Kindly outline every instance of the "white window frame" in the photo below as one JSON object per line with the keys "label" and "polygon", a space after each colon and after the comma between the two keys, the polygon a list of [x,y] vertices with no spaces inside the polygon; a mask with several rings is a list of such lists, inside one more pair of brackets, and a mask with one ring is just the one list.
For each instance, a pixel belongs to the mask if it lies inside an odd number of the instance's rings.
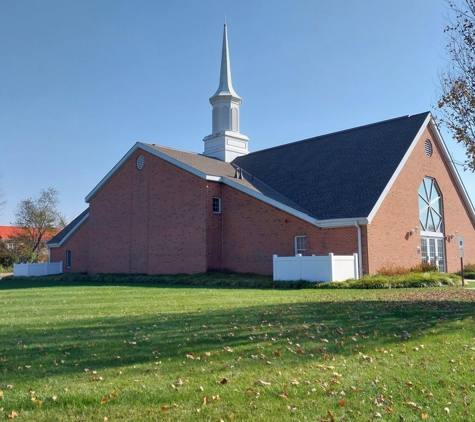
{"label": "white window frame", "polygon": [[[213,212],[215,214],[221,214],[222,210],[222,205],[221,207],[222,202],[220,197],[213,197],[213,204],[212,202]],[[217,204],[216,208],[215,205],[215,204]]]}
{"label": "white window frame", "polygon": [[[302,256],[306,255],[307,247],[307,236],[305,235],[294,236],[294,249],[295,255],[301,254]],[[299,245],[299,240],[302,240],[303,238],[304,244],[304,248],[298,246],[302,246],[303,245]]]}

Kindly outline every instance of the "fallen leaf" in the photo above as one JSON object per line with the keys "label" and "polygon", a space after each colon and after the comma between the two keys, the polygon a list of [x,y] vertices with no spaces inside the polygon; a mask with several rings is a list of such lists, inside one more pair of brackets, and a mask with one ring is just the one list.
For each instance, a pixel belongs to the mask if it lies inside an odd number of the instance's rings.
{"label": "fallen leaf", "polygon": [[223,377],[219,382],[220,384],[225,385],[227,384],[228,380],[227,378]]}
{"label": "fallen leaf", "polygon": [[101,404],[105,404],[107,401],[107,397],[106,399],[105,397],[101,399]]}
{"label": "fallen leaf", "polygon": [[8,414],[8,418],[11,419],[18,417],[18,413],[14,412],[16,411],[12,411]]}
{"label": "fallen leaf", "polygon": [[422,413],[421,418],[422,419],[427,419],[428,418],[428,414],[426,413]]}
{"label": "fallen leaf", "polygon": [[262,386],[267,386],[272,385],[270,384],[272,383],[261,380],[257,380],[255,384]]}
{"label": "fallen leaf", "polygon": [[161,409],[163,411],[168,411],[169,409],[169,407],[167,406],[162,406]]}

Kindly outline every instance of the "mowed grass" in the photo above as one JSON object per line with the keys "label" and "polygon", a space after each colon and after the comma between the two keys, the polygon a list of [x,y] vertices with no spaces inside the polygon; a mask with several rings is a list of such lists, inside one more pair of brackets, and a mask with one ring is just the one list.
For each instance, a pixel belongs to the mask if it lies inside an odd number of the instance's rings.
{"label": "mowed grass", "polygon": [[450,288],[387,290],[263,290],[161,287],[147,285],[39,284],[29,281],[11,281],[0,281],[0,417],[26,421],[128,421],[132,420],[209,421],[291,420],[328,421],[378,420],[393,421],[475,421],[475,291],[456,287]]}

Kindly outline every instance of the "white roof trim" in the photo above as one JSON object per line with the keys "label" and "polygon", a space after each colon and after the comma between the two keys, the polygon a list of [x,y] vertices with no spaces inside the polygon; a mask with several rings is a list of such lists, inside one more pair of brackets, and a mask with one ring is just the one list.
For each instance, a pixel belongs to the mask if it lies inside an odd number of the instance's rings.
{"label": "white roof trim", "polygon": [[59,243],[47,244],[48,249],[59,247],[60,247],[78,230],[85,222],[89,217],[89,212],[87,212],[85,216],[72,228],[69,232]]}
{"label": "white roof trim", "polygon": [[467,208],[473,224],[475,224],[475,211],[464,185],[452,160],[448,151],[445,143],[433,120],[432,115],[429,113],[403,158],[387,185],[383,191],[368,217],[368,225],[372,221],[378,210],[401,171],[422,135],[422,134],[429,124],[434,134],[434,139],[440,147],[443,156],[442,158],[446,163],[449,171],[454,178],[458,189]]}
{"label": "white roof trim", "polygon": [[86,197],[86,202],[89,202],[102,188],[125,164],[134,153],[139,149],[141,149],[205,180],[213,181],[223,183],[250,196],[275,207],[296,217],[319,227],[341,227],[354,226],[356,220],[361,225],[368,225],[368,219],[364,217],[356,218],[321,220],[316,219],[304,213],[271,198],[270,198],[259,192],[248,188],[227,178],[223,177],[206,174],[147,145],[140,142],[137,142]]}
{"label": "white roof trim", "polygon": [[475,211],[473,205],[464,185],[460,177],[441,135],[434,121],[433,122],[432,118],[430,123],[434,133],[435,138],[441,147],[443,155],[444,160],[453,176],[460,193],[466,206],[473,223],[475,226]]}
{"label": "white roof trim", "polygon": [[179,167],[184,169],[189,172],[198,176],[201,178],[206,179],[206,174],[197,170],[194,168],[183,163],[148,146],[138,141],[123,157],[107,174],[85,198],[85,202],[89,203],[90,201],[102,188],[125,164],[134,153],[139,149],[141,149],[149,153],[165,160]]}
{"label": "white roof trim", "polygon": [[431,120],[431,116],[429,113],[424,122],[421,126],[410,146],[406,152],[403,158],[396,169],[388,183],[381,194],[378,200],[369,214],[367,219],[370,224],[380,207],[399,175],[413,151],[418,141],[422,135],[426,127]]}

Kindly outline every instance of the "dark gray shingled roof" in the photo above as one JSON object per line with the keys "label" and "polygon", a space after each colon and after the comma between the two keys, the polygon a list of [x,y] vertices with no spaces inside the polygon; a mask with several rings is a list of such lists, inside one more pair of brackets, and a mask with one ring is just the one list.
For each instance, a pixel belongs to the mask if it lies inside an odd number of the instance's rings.
{"label": "dark gray shingled roof", "polygon": [[427,112],[411,116],[406,116],[292,143],[256,152],[237,158],[232,162],[301,207],[319,219],[330,219],[367,217],[370,213],[429,114]]}
{"label": "dark gray shingled roof", "polygon": [[81,220],[86,216],[89,211],[89,208],[85,210],[72,221],[49,241],[48,240],[47,245],[59,244],[72,230],[74,230]]}

